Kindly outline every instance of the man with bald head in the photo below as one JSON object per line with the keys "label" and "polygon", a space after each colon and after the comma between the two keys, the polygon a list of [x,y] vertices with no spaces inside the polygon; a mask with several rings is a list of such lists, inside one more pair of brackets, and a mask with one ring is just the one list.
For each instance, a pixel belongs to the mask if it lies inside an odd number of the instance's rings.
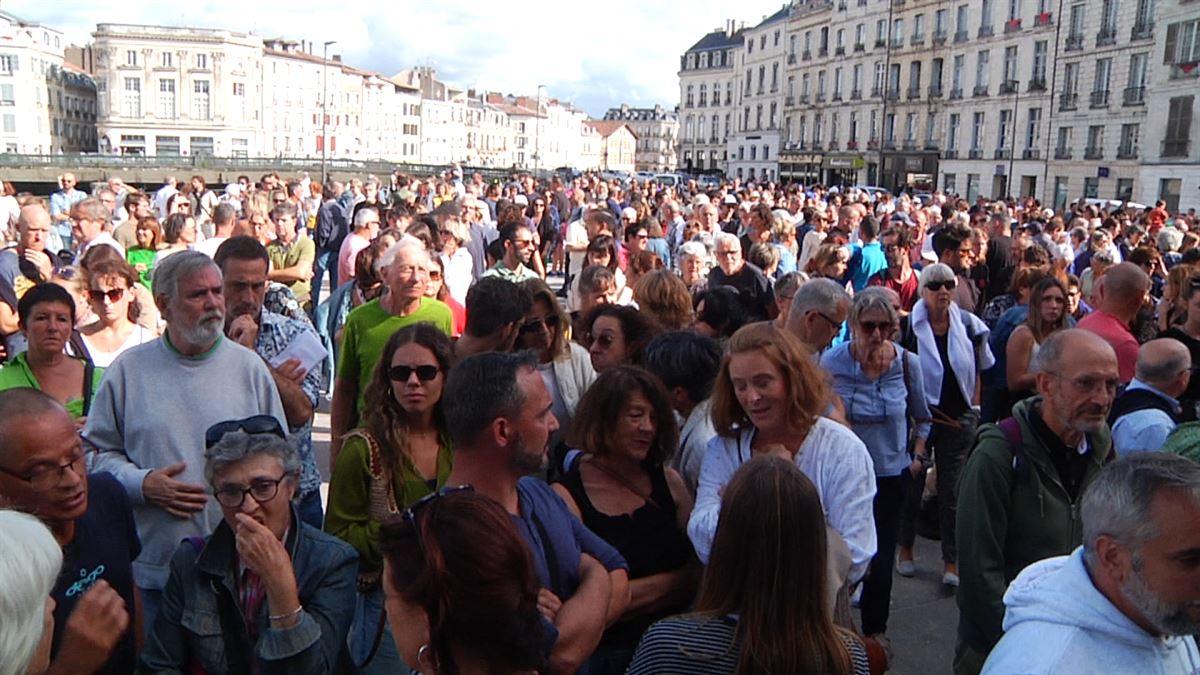
{"label": "man with bald head", "polygon": [[1055,333],[1045,340],[1033,360],[1038,395],[1015,404],[1011,418],[982,426],[960,477],[956,527],[960,580],[957,598],[960,613],[954,667],[956,675],[979,673],[988,654],[1001,637],[1005,589],[1023,568],[1037,560],[1069,553],[1082,542],[1077,510],[1079,497],[1113,455],[1107,417],[1120,381],[1116,354],[1108,343],[1093,333],[1076,328]]}
{"label": "man with bald head", "polygon": [[1112,346],[1116,353],[1122,383],[1128,383],[1134,377],[1138,354],[1138,342],[1130,330],[1130,326],[1145,302],[1152,285],[1150,277],[1134,263],[1121,263],[1107,270],[1097,283],[1093,296],[1095,310],[1079,322],[1077,327],[1097,334]]}
{"label": "man with bald head", "polygon": [[73,173],[64,173],[60,180],[61,190],[52,194],[50,198],[50,214],[56,229],[55,233],[59,239],[57,250],[72,248],[72,224],[70,216],[71,208],[88,196],[86,192],[76,189],[77,180]]}
{"label": "man with bald head", "polygon": [[43,206],[35,204],[22,207],[18,219],[18,246],[0,252],[0,330],[9,356],[24,350],[26,342],[18,327],[17,304],[27,290],[38,283],[49,281],[59,263],[58,258],[47,251],[47,245],[52,232],[51,216]]}
{"label": "man with bald head", "polygon": [[1178,399],[1187,388],[1191,378],[1192,359],[1188,348],[1176,339],[1162,338],[1147,342],[1139,350],[1134,378],[1115,401],[1109,415],[1114,447],[1122,457],[1134,453],[1160,450],[1168,435],[1179,424],[1181,411]]}

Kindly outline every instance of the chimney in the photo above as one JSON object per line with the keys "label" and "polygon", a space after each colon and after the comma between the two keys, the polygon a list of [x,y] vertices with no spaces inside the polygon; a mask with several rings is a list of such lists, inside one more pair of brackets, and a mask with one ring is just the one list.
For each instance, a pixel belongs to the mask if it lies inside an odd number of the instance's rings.
{"label": "chimney", "polygon": [[340,64],[342,61],[342,57],[340,54],[336,54],[331,57],[332,61]]}

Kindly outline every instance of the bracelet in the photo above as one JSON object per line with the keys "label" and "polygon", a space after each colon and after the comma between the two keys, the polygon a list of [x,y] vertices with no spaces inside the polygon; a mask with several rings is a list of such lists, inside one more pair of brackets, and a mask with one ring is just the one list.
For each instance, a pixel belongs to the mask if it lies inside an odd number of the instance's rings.
{"label": "bracelet", "polygon": [[269,621],[279,621],[287,619],[296,616],[303,610],[303,606],[301,605],[295,609],[287,613],[278,615],[269,615]]}

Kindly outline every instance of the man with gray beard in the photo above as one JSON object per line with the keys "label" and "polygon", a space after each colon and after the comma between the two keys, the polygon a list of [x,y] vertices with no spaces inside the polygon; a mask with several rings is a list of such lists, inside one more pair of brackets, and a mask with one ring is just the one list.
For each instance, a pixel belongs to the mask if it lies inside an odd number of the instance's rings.
{"label": "man with gray beard", "polygon": [[203,474],[205,430],[220,421],[266,415],[276,418],[281,428],[286,428],[286,416],[275,382],[260,356],[223,336],[225,311],[221,272],[210,257],[190,250],[168,257],[154,269],[154,300],[167,326],[161,339],[129,349],[109,367],[94,400],[82,436],[97,452],[92,471],[108,471],[123,485],[132,503],[143,550],[134,564],[134,580],[142,595],[145,631],[151,630],[169,573],[169,562],[182,539],[209,534],[223,517],[217,503],[209,498]]}
{"label": "man with gray beard", "polygon": [[1084,495],[1081,508],[1083,543],[1068,556],[1051,558],[1031,565],[1018,576],[1005,595],[1004,635],[985,665],[984,673],[1141,673],[1188,674],[1197,672],[1200,656],[1193,636],[1200,632],[1200,513],[1200,465],[1188,459],[1165,453],[1145,453],[1123,459],[1106,467]]}

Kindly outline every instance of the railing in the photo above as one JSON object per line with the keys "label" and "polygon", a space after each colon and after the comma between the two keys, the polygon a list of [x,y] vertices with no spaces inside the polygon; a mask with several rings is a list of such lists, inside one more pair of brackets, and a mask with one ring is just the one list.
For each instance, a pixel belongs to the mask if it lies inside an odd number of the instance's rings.
{"label": "railing", "polygon": [[1200,69],[1197,62],[1190,62],[1188,63],[1180,63],[1172,64],[1169,78],[1172,80],[1196,78],[1200,73]]}
{"label": "railing", "polygon": [[963,98],[963,91],[961,87],[955,87],[950,90],[949,96],[949,100],[958,100]]}
{"label": "railing", "polygon": [[1052,25],[1052,14],[1049,12],[1045,12],[1038,14],[1035,18],[1035,27],[1040,27]]}
{"label": "railing", "polygon": [[1032,148],[1027,148],[1022,151],[1022,160],[1036,160],[1040,159],[1040,150]]}
{"label": "railing", "polygon": [[846,150],[857,150],[859,145],[857,141],[853,140],[849,140],[846,144]]}
{"label": "railing", "polygon": [[942,159],[957,159],[958,155],[957,150],[953,149],[949,149],[942,152]]}
{"label": "railing", "polygon": [[901,98],[898,89],[889,89],[886,94],[886,99],[892,101],[897,101]]}
{"label": "railing", "polygon": [[787,64],[791,65],[796,63],[796,55],[793,53],[791,53],[787,55]]}
{"label": "railing", "polygon": [[994,35],[994,31],[992,26],[988,25],[989,26],[981,26],[978,31],[977,36],[979,38],[985,38],[990,37]]}
{"label": "railing", "polygon": [[1154,33],[1153,25],[1148,23],[1136,23],[1131,32],[1130,40],[1133,41],[1148,39],[1152,38]]}
{"label": "railing", "polygon": [[916,87],[909,87],[907,91],[907,100],[915,100],[920,98],[920,86]]}
{"label": "railing", "polygon": [[1123,92],[1123,104],[1127,106],[1144,105],[1145,101],[1145,86],[1136,86],[1134,87],[1126,87]]}
{"label": "railing", "polygon": [[1090,107],[1094,109],[1107,107],[1109,100],[1109,90],[1101,90],[1099,91],[1092,91],[1090,95]]}
{"label": "railing", "polygon": [[880,97],[882,92],[878,86],[874,86],[871,91],[871,97],[876,98]]}
{"label": "railing", "polygon": [[831,102],[839,102],[843,100],[843,94],[839,91],[834,91],[831,97]]}
{"label": "railing", "polygon": [[874,42],[874,48],[882,48],[886,46],[886,42],[884,38],[877,38]]}
{"label": "railing", "polygon": [[1011,156],[1011,151],[1006,148],[995,149],[994,156],[994,160],[1008,160]]}
{"label": "railing", "polygon": [[1122,143],[1118,148],[1116,157],[1119,159],[1128,159],[1136,157],[1138,149],[1134,144],[1128,143]]}
{"label": "railing", "polygon": [[960,43],[968,41],[969,37],[969,32],[961,30],[955,33],[954,38],[954,43]]}
{"label": "railing", "polygon": [[932,44],[938,46],[944,45],[947,41],[948,35],[946,31],[935,31],[932,36]]}
{"label": "railing", "polygon": [[794,96],[787,96],[785,99],[785,105],[790,107],[794,105]]}
{"label": "railing", "polygon": [[1075,51],[1082,50],[1084,39],[1082,34],[1073,34],[1067,36],[1065,43],[1065,51]]}
{"label": "railing", "polygon": [[835,56],[844,56],[846,52],[845,47],[843,46],[839,46],[835,48]]}
{"label": "railing", "polygon": [[968,153],[968,159],[982,159],[983,155],[982,149],[971,149]]}
{"label": "railing", "polygon": [[865,52],[867,46],[863,43],[855,43],[854,48],[854,52],[859,53]]}
{"label": "railing", "polygon": [[1102,159],[1103,156],[1102,149],[1097,147],[1086,147],[1084,151],[1083,159]]}
{"label": "railing", "polygon": [[891,42],[891,47],[894,49],[898,49],[903,48],[904,42],[902,37],[894,37]]}
{"label": "railing", "polygon": [[1114,26],[1109,28],[1103,29],[1097,34],[1096,45],[1098,47],[1106,46],[1115,44],[1116,40],[1116,30]]}
{"label": "railing", "polygon": [[1002,95],[1015,94],[1018,90],[1018,83],[1014,80],[1006,80],[1000,84],[998,93]]}
{"label": "railing", "polygon": [[811,60],[812,56],[812,53],[810,49],[805,49],[801,56],[802,60]]}
{"label": "railing", "polygon": [[1014,19],[1006,22],[1005,27],[1005,33],[1007,34],[1019,31],[1021,28],[1022,23],[1021,19]]}
{"label": "railing", "polygon": [[1190,139],[1165,139],[1162,144],[1162,151],[1161,155],[1164,157],[1185,157],[1189,155]]}
{"label": "railing", "polygon": [[988,85],[976,85],[973,90],[973,97],[983,97],[988,95]]}
{"label": "railing", "polygon": [[910,46],[923,46],[925,39],[925,34],[913,34],[910,39]]}
{"label": "railing", "polygon": [[859,88],[851,91],[850,100],[862,100],[862,92]]}
{"label": "railing", "polygon": [[1027,91],[1031,92],[1046,91],[1046,81],[1042,78],[1034,78],[1029,81]]}
{"label": "railing", "polygon": [[1072,92],[1061,92],[1059,96],[1059,111],[1067,111],[1076,110],[1078,95]]}
{"label": "railing", "polygon": [[928,94],[929,98],[942,98],[943,92],[941,85],[931,85],[928,89]]}
{"label": "railing", "polygon": [[818,57],[820,58],[824,58],[828,56],[828,49],[827,47],[823,47],[818,50]]}
{"label": "railing", "polygon": [[1072,153],[1071,149],[1059,146],[1061,147],[1056,147],[1054,154],[1054,159],[1061,160],[1070,160],[1072,157]]}

